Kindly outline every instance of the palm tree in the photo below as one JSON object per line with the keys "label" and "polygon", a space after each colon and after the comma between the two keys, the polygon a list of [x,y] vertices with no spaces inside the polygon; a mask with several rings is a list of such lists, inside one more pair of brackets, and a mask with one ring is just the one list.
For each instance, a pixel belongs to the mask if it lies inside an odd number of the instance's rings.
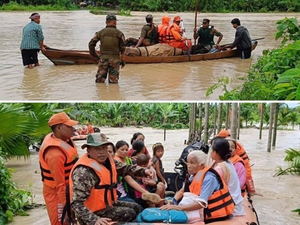
{"label": "palm tree", "polygon": [[237,109],[238,105],[237,104],[239,103],[232,103],[232,113],[231,122],[230,133],[232,138],[235,139],[237,138]]}
{"label": "palm tree", "polygon": [[218,120],[218,134],[222,128],[222,122],[223,108],[223,103],[219,103],[219,107]]}
{"label": "palm tree", "polygon": [[0,106],[0,149],[2,149],[2,153],[5,158],[10,158],[16,156],[21,157],[19,156],[29,157],[29,152],[28,148],[33,139],[38,139],[45,134],[49,133],[50,129],[48,126],[47,122],[51,115],[52,115],[52,111],[48,110],[47,104],[35,103],[11,103],[13,104],[5,103],[1,103]]}
{"label": "palm tree", "polygon": [[268,141],[267,152],[271,152],[272,135],[273,123],[274,113],[275,107],[274,103],[270,103],[270,113],[269,126]]}

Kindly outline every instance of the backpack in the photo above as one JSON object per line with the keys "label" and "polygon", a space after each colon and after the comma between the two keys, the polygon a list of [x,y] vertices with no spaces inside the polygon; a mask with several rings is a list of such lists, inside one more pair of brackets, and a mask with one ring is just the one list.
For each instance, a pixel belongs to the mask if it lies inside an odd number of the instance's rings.
{"label": "backpack", "polygon": [[146,208],[139,214],[138,215],[136,220],[140,223],[145,223],[160,222],[176,224],[184,224],[188,223],[188,219],[186,214],[184,211],[172,210],[161,210],[158,208]]}

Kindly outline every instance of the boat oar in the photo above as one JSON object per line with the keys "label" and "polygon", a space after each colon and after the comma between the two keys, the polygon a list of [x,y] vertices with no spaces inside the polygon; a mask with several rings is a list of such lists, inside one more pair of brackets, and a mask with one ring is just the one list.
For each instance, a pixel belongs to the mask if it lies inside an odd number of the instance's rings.
{"label": "boat oar", "polygon": [[[185,44],[188,48],[187,51],[189,60],[190,62],[190,50],[188,45],[188,41],[186,39]],[[185,32],[184,23],[183,25],[183,20],[181,20],[181,27],[183,31],[183,37],[186,37]]]}

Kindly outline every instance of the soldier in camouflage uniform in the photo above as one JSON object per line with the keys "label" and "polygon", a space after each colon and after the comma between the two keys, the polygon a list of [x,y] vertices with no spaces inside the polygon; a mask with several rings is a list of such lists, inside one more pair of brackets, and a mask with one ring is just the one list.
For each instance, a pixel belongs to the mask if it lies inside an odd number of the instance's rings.
{"label": "soldier in camouflage uniform", "polygon": [[[98,60],[98,70],[96,76],[96,83],[104,83],[107,77],[107,73],[109,73],[109,83],[118,83],[119,77],[119,67],[123,68],[125,65],[125,38],[123,33],[119,30],[116,27],[117,20],[115,15],[109,13],[106,17],[106,28],[101,30],[96,33],[89,43],[89,50],[91,55]],[[95,51],[95,47],[98,41],[100,41],[100,55],[98,56]]]}
{"label": "soldier in camouflage uniform", "polygon": [[[95,133],[93,134],[89,134],[87,138],[87,143],[82,146],[83,150],[87,146],[87,154],[81,157],[74,166],[71,172],[70,186],[71,198],[71,206],[79,223],[82,224],[108,225],[109,221],[128,222],[133,221],[136,217],[138,213],[142,211],[141,206],[135,203],[129,202],[124,202],[115,200],[110,207],[108,204],[100,210],[94,212],[88,208],[87,201],[94,200],[94,205],[103,204],[104,198],[106,199],[107,193],[112,190],[109,187],[105,192],[105,196],[100,200],[97,198],[89,199],[90,195],[96,196],[94,187],[101,187],[101,181],[98,174],[101,173],[103,177],[107,176],[107,171],[105,175],[104,173],[107,168],[110,172],[110,176],[115,173],[118,175],[145,176],[153,176],[151,171],[138,166],[128,165],[122,163],[115,160],[111,159],[107,150],[107,145],[112,144],[111,142],[102,142],[99,134]],[[111,178],[111,184],[113,184],[113,178]],[[87,160],[89,163],[85,163]]]}

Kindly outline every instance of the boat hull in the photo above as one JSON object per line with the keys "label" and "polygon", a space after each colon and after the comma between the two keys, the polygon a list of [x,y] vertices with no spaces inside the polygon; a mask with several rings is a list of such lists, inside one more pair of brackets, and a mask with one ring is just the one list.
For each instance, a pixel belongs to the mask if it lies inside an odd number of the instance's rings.
{"label": "boat hull", "polygon": [[[212,53],[202,54],[181,55],[175,56],[125,56],[125,62],[128,64],[139,64],[160,63],[169,63],[188,62],[219,59],[225,58],[236,57],[238,56],[238,51],[235,49],[231,50]],[[94,64],[98,64],[97,60],[92,57],[87,50],[63,50],[59,49],[47,48],[43,54],[51,61],[56,65],[75,65]],[[254,43],[252,49],[253,51],[256,47],[257,43]]]}

